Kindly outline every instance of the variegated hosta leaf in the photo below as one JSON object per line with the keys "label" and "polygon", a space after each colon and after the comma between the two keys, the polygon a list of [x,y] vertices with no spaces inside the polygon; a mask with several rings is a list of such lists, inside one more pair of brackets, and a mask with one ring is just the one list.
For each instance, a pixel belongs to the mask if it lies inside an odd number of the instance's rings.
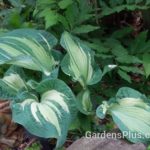
{"label": "variegated hosta leaf", "polygon": [[79,110],[83,113],[87,115],[91,114],[92,112],[92,105],[90,95],[90,91],[87,89],[82,91],[78,94],[77,99],[77,105]]}
{"label": "variegated hosta leaf", "polygon": [[8,100],[12,100],[15,96],[16,98],[16,96],[19,91],[20,90],[22,89],[27,90],[27,87],[25,83],[18,74],[10,74],[6,76],[2,79],[0,79],[0,99],[6,100],[10,99]]}
{"label": "variegated hosta leaf", "polygon": [[41,99],[30,97],[30,96],[20,103],[16,103],[14,102],[12,106],[13,118],[14,121],[22,125],[31,133],[37,136],[47,138],[55,138],[57,139],[57,143],[56,147],[58,147],[62,145],[65,141],[69,127],[70,124],[76,115],[77,110],[76,109],[76,102],[75,97],[72,92],[70,88],[62,81],[57,79],[52,79],[54,80],[46,80],[40,83],[36,89],[36,91],[40,93],[41,95]]}
{"label": "variegated hosta leaf", "polygon": [[72,76],[75,80],[80,82],[80,84],[84,87],[86,87],[86,85],[91,85],[96,83],[99,81],[100,81],[102,73],[98,66],[95,64],[94,60],[94,56],[91,50],[87,47],[81,43],[81,41],[73,39],[73,38],[68,32],[64,32],[62,35],[61,40],[61,44],[63,48],[67,50],[67,54],[64,58],[62,62],[62,70],[68,75]]}
{"label": "variegated hosta leaf", "polygon": [[[19,30],[18,30],[8,33],[0,38],[0,64],[4,64],[4,63],[8,64],[12,64],[20,66],[26,68],[39,71],[42,71],[44,74],[49,75],[52,70],[56,64],[56,63],[51,53],[52,45],[53,47],[56,43],[56,41],[55,37],[43,31],[41,31],[30,29],[21,29]],[[53,40],[50,43],[49,39]]]}
{"label": "variegated hosta leaf", "polygon": [[148,98],[146,104],[146,97],[137,91],[134,90],[130,88],[124,87],[126,88],[121,88],[118,92],[115,99],[113,99],[107,102],[105,102],[97,108],[97,116],[103,119],[106,114],[110,114],[112,117],[114,121],[123,133],[124,136],[129,140],[134,143],[141,142],[146,143],[150,141],[150,107],[148,103]]}

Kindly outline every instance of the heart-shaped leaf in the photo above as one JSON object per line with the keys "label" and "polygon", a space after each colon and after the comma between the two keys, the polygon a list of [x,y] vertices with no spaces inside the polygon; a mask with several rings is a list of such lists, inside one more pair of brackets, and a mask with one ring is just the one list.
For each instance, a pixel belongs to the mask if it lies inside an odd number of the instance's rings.
{"label": "heart-shaped leaf", "polygon": [[39,99],[35,96],[30,95],[26,94],[26,98],[21,102],[14,102],[12,105],[13,120],[18,123],[22,125],[31,133],[37,136],[47,138],[55,138],[57,139],[57,143],[56,147],[60,147],[65,141],[66,140],[67,132],[72,121],[76,115],[77,110],[76,107],[76,102],[75,97],[72,92],[71,90],[63,81],[56,79],[50,80],[48,79],[43,81],[36,87],[36,91],[41,95],[41,99]]}

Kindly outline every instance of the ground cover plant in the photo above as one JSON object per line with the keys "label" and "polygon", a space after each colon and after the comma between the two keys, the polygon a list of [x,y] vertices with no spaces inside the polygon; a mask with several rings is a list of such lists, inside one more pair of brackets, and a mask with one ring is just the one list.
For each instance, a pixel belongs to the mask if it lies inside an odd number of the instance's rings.
{"label": "ground cover plant", "polygon": [[[134,144],[139,142],[149,145],[150,139],[147,135],[150,131],[150,83],[149,79],[150,73],[150,52],[149,29],[150,26],[148,17],[150,4],[149,0],[122,0],[118,1],[108,0],[43,0],[44,1],[34,0],[30,1],[26,0],[10,0],[6,1],[0,1],[0,66],[0,99],[3,103],[8,102],[10,105],[12,122],[22,126],[25,132],[30,138],[34,138],[41,142],[46,140],[46,145],[51,145],[57,149],[62,149],[70,145],[67,139],[72,143],[77,139],[85,135],[85,131],[99,132],[108,131],[112,131],[117,127],[122,132],[129,132],[133,134],[137,134],[141,137],[132,137],[127,134],[126,139]],[[33,144],[34,149],[42,149],[43,145],[38,142]],[[0,124],[5,125],[1,120],[3,120],[4,113],[0,111]],[[27,148],[32,149],[29,144]],[[14,148],[15,146],[7,147],[8,148]],[[3,137],[4,135],[0,132]]]}

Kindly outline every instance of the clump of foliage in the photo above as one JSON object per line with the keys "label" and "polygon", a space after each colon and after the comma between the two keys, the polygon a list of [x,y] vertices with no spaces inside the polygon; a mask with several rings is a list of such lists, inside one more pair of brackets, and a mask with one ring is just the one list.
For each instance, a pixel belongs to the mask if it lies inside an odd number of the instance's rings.
{"label": "clump of foliage", "polygon": [[33,10],[33,9],[35,6],[35,0],[10,0],[6,1],[0,1],[0,17],[1,21],[0,26],[2,28],[4,27],[8,29],[19,28],[30,27],[34,26],[34,23],[31,16],[30,15]]}
{"label": "clump of foliage", "polygon": [[[150,103],[149,98],[150,54],[149,27],[144,27],[143,22],[147,22],[145,15],[149,9],[150,5],[149,1],[138,0],[134,1],[124,0],[116,1],[110,0],[106,1],[68,0],[53,0],[33,1],[31,5],[28,0],[17,0],[13,1],[9,0],[8,2],[2,2],[2,15],[0,14],[3,20],[1,24],[2,30],[0,37],[0,65],[5,69],[1,69],[0,90],[0,99],[6,100],[10,100],[11,104],[12,114],[13,121],[21,125],[32,134],[44,138],[52,138],[57,139],[56,148],[60,147],[64,144],[69,131],[75,130],[78,135],[78,131],[82,136],[86,130],[95,131],[101,131],[107,128],[113,128],[112,120],[122,132],[126,131],[131,133],[140,135],[141,138],[133,138],[126,136],[128,140],[134,143],[138,142],[149,143],[149,138],[145,136],[150,132]],[[98,122],[98,118],[102,119],[107,118],[109,123],[104,127]],[[18,28],[31,27],[31,29],[19,29],[11,31],[4,30],[6,25],[8,30]],[[7,15],[8,12],[14,15],[14,19]],[[128,22],[128,15],[133,21]],[[109,20],[114,20],[111,23],[111,29]],[[21,21],[17,23],[21,15]]]}

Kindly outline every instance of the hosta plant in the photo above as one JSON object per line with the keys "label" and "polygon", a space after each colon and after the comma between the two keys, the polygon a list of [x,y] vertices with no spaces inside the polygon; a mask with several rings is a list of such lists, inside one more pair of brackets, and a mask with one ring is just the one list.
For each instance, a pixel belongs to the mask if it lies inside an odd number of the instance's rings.
{"label": "hosta plant", "polygon": [[[56,38],[51,34],[45,31],[29,29],[20,29],[0,35],[0,65],[8,65],[9,69],[0,80],[0,99],[11,101],[12,117],[13,121],[20,124],[33,135],[44,138],[53,138],[57,139],[56,148],[61,147],[64,143],[66,139],[68,131],[73,123],[77,118],[79,113],[86,117],[91,116],[94,120],[95,113],[93,105],[90,87],[91,86],[99,82],[106,71],[102,72],[98,65],[94,59],[94,52],[77,37],[65,31],[62,35],[60,40],[60,44],[58,43]],[[97,115],[102,119],[108,114],[112,115],[114,121],[122,131],[127,131],[139,133],[145,138],[141,139],[133,139],[126,137],[133,142],[144,142],[150,140],[144,136],[146,132],[150,132],[150,126],[149,122],[150,118],[150,109],[147,98],[139,92],[129,88],[120,89],[115,98],[100,105],[97,110]],[[79,90],[74,90],[74,86],[69,87],[68,80],[65,80],[61,75],[71,76],[70,81],[71,85],[79,84]],[[56,45],[63,48],[66,52],[64,56],[60,51],[56,50]],[[131,123],[134,119],[135,124]],[[82,120],[81,116],[79,120]]]}
{"label": "hosta plant", "polygon": [[[23,30],[17,30],[13,32],[8,33],[1,37],[0,42],[0,61],[1,65],[6,64],[12,65],[10,69],[6,72],[4,76],[0,81],[0,88],[1,90],[0,95],[1,99],[5,100],[9,99],[11,101],[12,115],[14,121],[22,125],[31,133],[37,136],[47,138],[57,138],[57,143],[56,147],[61,146],[65,141],[69,127],[77,112],[75,96],[71,90],[64,82],[57,78],[57,73],[54,74],[52,71],[56,69],[56,65],[59,64],[58,57],[59,53],[52,50],[57,41],[55,37],[50,34],[43,31],[29,30]],[[41,76],[41,81],[38,83],[25,75],[24,70],[16,66],[18,66],[32,70],[40,71],[44,74]],[[30,33],[29,35],[26,33]]]}
{"label": "hosta plant", "polygon": [[114,98],[112,98],[108,101],[105,101],[98,107],[96,112],[98,117],[102,119],[104,119],[106,116],[108,114],[112,116],[113,120],[122,132],[126,133],[126,138],[132,142],[136,143],[139,142],[148,143],[150,140],[150,106],[149,99],[144,95],[137,91],[127,87],[124,87],[120,89],[119,90]]}
{"label": "hosta plant", "polygon": [[[61,44],[68,52],[61,63],[62,69],[65,73],[70,75],[83,86],[83,92],[79,94],[81,102],[77,102],[75,95],[65,82],[58,78],[61,59],[61,53],[53,49],[57,42],[57,39],[52,35],[44,31],[33,30],[29,29],[20,29],[5,34],[0,37],[0,64],[2,65],[6,64],[10,66],[8,70],[0,81],[0,90],[1,88],[0,96],[2,100],[11,100],[12,116],[13,120],[18,123],[24,126],[28,131],[34,135],[45,138],[56,138],[57,142],[56,147],[60,147],[65,141],[69,127],[72,122],[75,118],[79,107],[80,107],[82,112],[82,105],[84,105],[85,110],[83,109],[85,112],[88,111],[88,107],[92,109],[85,98],[87,98],[87,93],[89,98],[89,92],[86,85],[97,83],[101,78],[101,72],[97,65],[95,64],[94,60],[94,56],[90,50],[80,42],[76,42],[69,33],[65,32],[62,36]],[[30,70],[38,73],[40,77],[38,82],[30,76],[25,73],[30,71]],[[80,66],[79,61],[82,57],[84,58]],[[68,62],[65,65],[65,60]],[[75,59],[78,57],[80,59]]]}

